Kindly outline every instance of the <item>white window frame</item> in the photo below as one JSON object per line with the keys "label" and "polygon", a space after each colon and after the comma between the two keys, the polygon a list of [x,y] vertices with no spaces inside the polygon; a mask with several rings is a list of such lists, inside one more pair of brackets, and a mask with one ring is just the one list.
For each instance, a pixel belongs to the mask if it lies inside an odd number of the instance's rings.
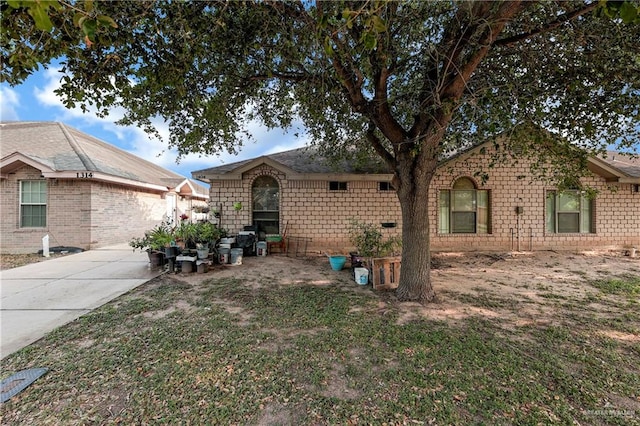
{"label": "white window frame", "polygon": [[[48,210],[47,205],[48,191],[47,182],[44,180],[21,180],[19,184],[19,215],[20,228],[47,228],[47,220]],[[34,206],[44,206],[44,215],[38,215],[38,217],[43,217],[44,224],[35,225],[25,224],[25,212],[24,214],[25,207],[31,207]],[[30,199],[26,201],[24,199],[26,196],[25,188],[26,184],[33,184],[37,183],[39,187],[44,186],[44,201],[42,201],[38,195],[38,200],[33,200],[33,197],[29,197]],[[39,196],[43,191],[38,191]],[[32,192],[28,193],[32,195]]]}

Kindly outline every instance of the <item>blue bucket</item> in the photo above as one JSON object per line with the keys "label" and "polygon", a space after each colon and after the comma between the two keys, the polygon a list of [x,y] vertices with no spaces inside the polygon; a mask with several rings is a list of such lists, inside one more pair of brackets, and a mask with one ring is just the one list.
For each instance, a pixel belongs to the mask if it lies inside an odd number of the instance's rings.
{"label": "blue bucket", "polygon": [[331,256],[330,255],[329,260],[331,267],[334,271],[338,271],[342,270],[346,262],[346,256]]}

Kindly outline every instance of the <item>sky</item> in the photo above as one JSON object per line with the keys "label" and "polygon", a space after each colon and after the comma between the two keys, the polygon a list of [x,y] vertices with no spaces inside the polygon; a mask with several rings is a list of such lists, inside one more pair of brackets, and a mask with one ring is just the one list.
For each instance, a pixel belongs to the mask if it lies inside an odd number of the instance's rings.
{"label": "sky", "polygon": [[257,123],[253,123],[250,129],[256,141],[243,141],[243,146],[238,149],[238,154],[234,155],[224,152],[211,156],[187,155],[176,164],[177,153],[167,149],[168,127],[161,122],[159,128],[164,140],[151,139],[145,132],[138,128],[121,126],[114,124],[123,114],[122,110],[112,109],[107,117],[99,118],[93,113],[83,113],[80,107],[73,109],[66,109],[61,101],[53,91],[58,87],[61,75],[55,66],[51,66],[47,69],[42,69],[28,78],[20,85],[12,87],[5,83],[0,84],[0,121],[52,121],[61,122],[67,125],[186,177],[191,178],[191,172],[273,153],[301,147],[307,145],[307,140],[304,136],[297,138],[291,132],[287,133],[281,129],[270,130]]}

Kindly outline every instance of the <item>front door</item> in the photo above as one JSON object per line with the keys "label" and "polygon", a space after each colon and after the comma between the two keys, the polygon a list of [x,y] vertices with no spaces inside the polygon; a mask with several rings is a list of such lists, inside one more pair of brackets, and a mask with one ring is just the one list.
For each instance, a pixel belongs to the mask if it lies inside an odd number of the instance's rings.
{"label": "front door", "polygon": [[255,179],[252,188],[252,207],[253,223],[257,228],[258,232],[266,234],[279,234],[279,186],[277,180],[270,176],[263,175]]}

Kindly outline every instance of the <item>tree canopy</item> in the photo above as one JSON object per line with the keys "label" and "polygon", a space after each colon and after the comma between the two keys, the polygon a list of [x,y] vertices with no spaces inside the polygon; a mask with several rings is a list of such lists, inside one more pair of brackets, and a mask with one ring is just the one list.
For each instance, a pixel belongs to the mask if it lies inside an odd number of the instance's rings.
{"label": "tree canopy", "polygon": [[[640,29],[637,4],[629,2],[567,1],[367,1],[212,1],[42,2],[35,13],[26,2],[14,1],[2,5],[2,79],[14,84],[51,58],[63,57],[61,94],[68,107],[93,105],[103,112],[116,105],[128,111],[122,123],[139,125],[153,133],[152,118],[161,117],[170,125],[170,143],[179,153],[233,151],[247,131],[248,120],[257,118],[270,127],[288,127],[295,119],[303,122],[314,142],[328,153],[376,152],[391,169],[403,213],[404,247],[413,238],[426,240],[426,253],[402,268],[401,298],[426,300],[434,296],[419,282],[428,282],[428,270],[417,266],[428,260],[428,235],[424,235],[427,190],[439,158],[499,134],[512,132],[520,123],[530,122],[564,138],[568,147],[594,154],[612,144],[623,150],[637,150],[640,130]],[[529,152],[543,154],[532,140]]]}
{"label": "tree canopy", "polygon": [[[124,122],[150,125],[149,117],[163,116],[171,125],[171,142],[181,153],[194,152],[210,153],[237,145],[244,118],[258,117],[271,127],[287,127],[296,116],[302,118],[317,142],[331,146],[358,143],[370,124],[383,129],[383,143],[421,134],[428,122],[442,120],[441,115],[453,115],[446,125],[442,146],[456,147],[461,142],[475,141],[508,129],[522,120],[531,120],[590,148],[616,142],[622,149],[637,143],[639,58],[637,12],[626,2],[611,2],[596,13],[598,2],[328,2],[233,2],[219,1],[167,2],[29,2],[13,1],[3,5],[2,56],[2,79],[15,84],[23,80],[31,71],[55,58],[64,58],[62,93],[68,106],[93,104],[101,110],[118,105],[129,111]],[[381,123],[380,116],[389,113],[388,123]],[[421,148],[418,140],[411,149]]]}

